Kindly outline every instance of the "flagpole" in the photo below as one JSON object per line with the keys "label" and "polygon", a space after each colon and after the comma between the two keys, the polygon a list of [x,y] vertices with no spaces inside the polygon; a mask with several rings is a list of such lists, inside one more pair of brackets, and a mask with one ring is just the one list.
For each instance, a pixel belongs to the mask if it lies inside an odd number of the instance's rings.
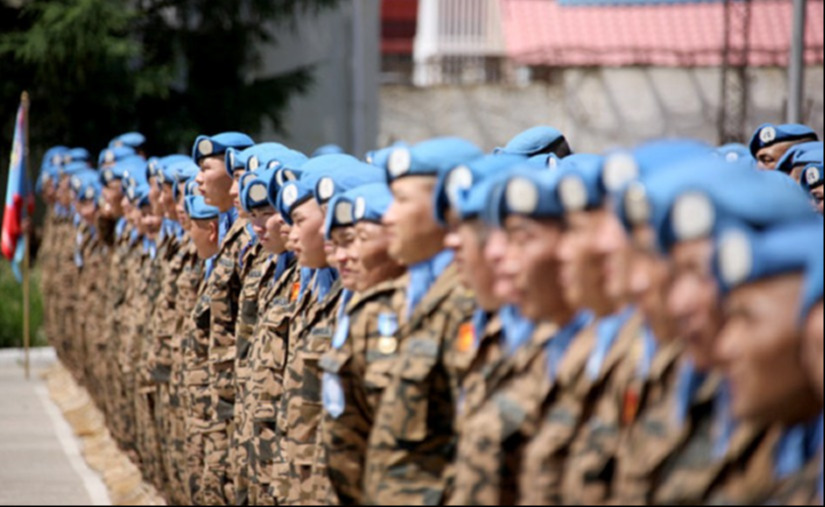
{"label": "flagpole", "polygon": [[[32,223],[31,217],[27,217],[29,225],[24,232],[24,255],[22,271],[23,281],[23,325],[24,357],[24,369],[26,381],[30,378],[30,362],[29,358],[30,338],[30,258],[31,233]],[[29,177],[29,95],[25,90],[21,95],[21,103],[23,104],[25,123],[25,146],[23,155],[24,159],[24,164],[25,178]],[[24,209],[27,209],[28,203],[24,203]],[[23,197],[27,199],[28,195]]]}

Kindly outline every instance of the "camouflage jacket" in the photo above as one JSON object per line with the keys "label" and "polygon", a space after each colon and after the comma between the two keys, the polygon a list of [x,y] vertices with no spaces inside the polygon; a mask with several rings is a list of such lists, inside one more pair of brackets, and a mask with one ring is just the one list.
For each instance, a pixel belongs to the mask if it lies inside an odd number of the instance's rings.
{"label": "camouflage jacket", "polygon": [[396,363],[378,409],[367,449],[364,491],[364,502],[371,504],[402,503],[417,505],[442,503],[447,497],[452,480],[456,441],[456,408],[460,393],[460,386],[472,356],[472,316],[475,300],[461,287],[457,268],[452,264],[437,280],[414,310],[409,320],[397,332],[397,336],[404,337]]}

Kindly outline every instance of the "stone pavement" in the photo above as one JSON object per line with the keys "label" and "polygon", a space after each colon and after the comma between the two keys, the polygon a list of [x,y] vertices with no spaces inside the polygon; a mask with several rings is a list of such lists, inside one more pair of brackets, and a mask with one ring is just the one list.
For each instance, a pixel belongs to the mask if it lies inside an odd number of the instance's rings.
{"label": "stone pavement", "polygon": [[78,440],[54,403],[50,400],[45,383],[39,374],[55,362],[53,349],[37,349],[32,351],[31,380],[25,380],[22,365],[22,352],[18,350],[0,350],[0,450],[0,505],[109,505],[109,497],[105,486],[98,475],[89,468],[81,455]]}

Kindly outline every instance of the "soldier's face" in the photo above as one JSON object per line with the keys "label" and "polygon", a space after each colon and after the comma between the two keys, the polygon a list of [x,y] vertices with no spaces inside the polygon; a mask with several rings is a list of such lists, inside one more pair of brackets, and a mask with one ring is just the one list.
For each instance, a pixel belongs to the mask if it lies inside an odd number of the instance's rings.
{"label": "soldier's face", "polygon": [[160,201],[163,208],[165,217],[171,220],[178,221],[177,207],[173,197],[172,189],[171,185],[164,184],[161,190]]}
{"label": "soldier's face", "polygon": [[363,221],[356,224],[355,229],[356,235],[352,250],[352,262],[356,280],[356,290],[363,291],[375,286],[384,281],[398,277],[405,269],[390,257],[388,251],[389,243],[382,225],[376,223]]}
{"label": "soldier's face", "polygon": [[95,222],[97,214],[97,207],[95,201],[89,200],[83,200],[85,201],[80,201],[76,204],[76,208],[82,219],[88,224],[93,225]]}
{"label": "soldier's face", "polygon": [[69,182],[69,178],[65,175],[60,177],[60,179],[57,190],[57,199],[60,204],[67,207],[71,204],[71,195]]}
{"label": "soldier's face", "polygon": [[159,231],[162,224],[162,217],[154,213],[150,205],[141,209],[141,224],[143,229],[143,233],[152,236],[156,235]]}
{"label": "soldier's face", "polygon": [[293,210],[292,215],[293,225],[290,234],[290,240],[295,246],[294,251],[300,265],[307,268],[320,269],[328,266],[324,248],[324,236],[319,233],[324,217],[315,199],[310,199]]}
{"label": "soldier's face", "polygon": [[191,220],[190,233],[190,237],[196,248],[199,259],[207,259],[216,254],[218,250],[218,246],[217,242],[218,236],[218,232],[217,221],[213,220]]}
{"label": "soldier's face", "polygon": [[149,180],[149,200],[152,213],[159,216],[163,216],[163,207],[161,201],[161,189],[156,177],[150,177]]}
{"label": "soldier's face", "polygon": [[122,184],[120,180],[113,180],[102,188],[102,194],[104,198],[105,204],[103,211],[108,217],[119,217],[123,215],[122,199],[123,200]]}
{"label": "soldier's face", "polygon": [[782,157],[791,147],[800,142],[801,141],[788,141],[786,142],[777,143],[762,149],[757,152],[756,156],[758,168],[764,170],[774,170],[777,164]]}
{"label": "soldier's face", "polygon": [[281,226],[279,231],[282,239],[288,251],[294,252],[297,245],[292,238],[292,227],[284,220],[282,214],[281,216],[279,212]]}
{"label": "soldier's face", "polygon": [[711,269],[711,263],[713,247],[710,239],[702,239],[677,243],[670,254],[673,265],[673,281],[667,300],[668,313],[680,335],[684,339],[696,367],[705,371],[710,369],[714,363],[713,351],[715,340],[720,328],[721,320],[717,285]]}
{"label": "soldier's face", "polygon": [[494,267],[484,260],[484,249],[488,232],[487,227],[479,220],[460,221],[451,209],[448,218],[449,229],[445,237],[445,247],[453,251],[455,255],[455,263],[458,269],[464,286],[473,290],[478,304],[481,308],[487,311],[492,311],[501,307],[502,301],[496,297],[494,290],[495,278]]}
{"label": "soldier's face", "polygon": [[176,212],[178,219],[184,229],[188,231],[190,226],[190,221],[188,216],[185,212],[184,201],[184,184],[179,184],[178,189],[178,200],[175,204]]}
{"label": "soldier's face", "polygon": [[407,266],[428,260],[442,250],[445,233],[435,220],[433,209],[433,195],[436,179],[432,177],[410,176],[395,181],[390,185],[395,199],[384,217],[384,222],[390,242],[389,254],[401,263]]}
{"label": "soldier's face", "polygon": [[270,207],[264,226],[265,231],[264,235],[267,241],[262,241],[263,246],[269,253],[279,254],[283,253],[285,249],[285,242],[283,237],[281,234],[281,228],[283,220],[280,214]]}
{"label": "soldier's face", "polygon": [[509,271],[508,275],[513,278],[516,298],[514,302],[524,317],[535,320],[553,319],[564,306],[559,295],[559,267],[557,251],[562,232],[562,225],[561,221],[547,220],[538,221],[519,216],[509,216],[505,222],[508,244],[503,271]]}
{"label": "soldier's face", "polygon": [[602,258],[602,269],[604,277],[604,283],[603,292],[611,302],[614,310],[621,308],[628,300],[628,280],[631,249],[630,242],[619,220],[614,213],[610,212],[609,208],[598,212],[600,216],[597,220],[597,230],[595,234],[595,249],[598,258]]}
{"label": "soldier's face", "polygon": [[229,176],[226,171],[224,158],[220,156],[207,157],[200,160],[200,170],[196,178],[201,193],[204,197],[205,203],[216,207],[222,212],[228,211],[233,206],[233,200],[229,193],[233,180]]}
{"label": "soldier's face", "polygon": [[488,233],[487,239],[484,251],[484,258],[487,264],[493,267],[494,273],[494,283],[493,287],[495,296],[499,301],[515,304],[516,298],[515,280],[514,277],[515,269],[511,268],[505,264],[508,248],[508,238],[506,232],[502,229],[490,229]]}
{"label": "soldier's face", "polygon": [[725,374],[731,385],[733,415],[738,418],[767,423],[779,422],[789,424],[800,422],[816,415],[820,409],[800,362],[801,336],[796,324],[797,312],[802,283],[802,275],[798,273],[778,276],[736,288],[729,295],[725,303],[725,322],[718,339],[717,354]]}
{"label": "soldier's face", "polygon": [[331,234],[333,249],[333,255],[342,284],[345,289],[356,290],[357,286],[357,271],[354,266],[354,261],[352,257],[353,249],[353,244],[356,235],[354,227],[339,227],[332,230]]}
{"label": "soldier's face", "polygon": [[821,301],[814,306],[809,314],[805,324],[802,351],[802,361],[808,376],[809,381],[817,393],[820,404],[824,401],[824,391],[823,383],[825,378],[825,368],[823,364],[825,357],[823,350],[823,340],[825,333],[823,329],[825,318],[825,313],[823,309],[823,302]]}
{"label": "soldier's face", "polygon": [[232,182],[229,191],[229,196],[231,197],[233,205],[239,212],[243,211],[239,198],[240,190],[240,186],[239,181],[241,177],[246,171],[242,169],[238,169],[233,172]]}
{"label": "soldier's face", "polygon": [[571,307],[591,309],[598,316],[608,315],[614,306],[604,293],[603,255],[596,248],[596,236],[601,227],[601,223],[606,212],[602,210],[567,213],[565,218],[566,226],[558,251],[561,264],[561,280],[566,301]]}
{"label": "soldier's face", "polygon": [[658,254],[654,241],[654,235],[652,227],[636,227],[633,233],[633,249],[630,260],[628,286],[631,300],[643,314],[647,323],[657,340],[661,342],[667,342],[675,338],[675,331],[672,320],[668,315],[666,304],[668,292],[671,286],[672,276],[672,266],[668,259]]}
{"label": "soldier's face", "polygon": [[825,197],[825,186],[820,186],[815,188],[811,189],[810,194],[813,200],[815,209],[818,213],[822,214],[825,209],[824,203]]}

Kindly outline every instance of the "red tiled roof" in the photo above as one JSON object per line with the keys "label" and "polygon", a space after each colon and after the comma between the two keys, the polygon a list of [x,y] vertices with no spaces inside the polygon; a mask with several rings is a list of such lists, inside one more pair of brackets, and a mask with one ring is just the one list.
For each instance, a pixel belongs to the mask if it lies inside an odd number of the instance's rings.
{"label": "red tiled roof", "polygon": [[[507,50],[511,58],[524,65],[569,66],[616,66],[639,65],[674,66],[716,66],[721,65],[724,33],[723,2],[635,6],[561,6],[554,0],[500,0]],[[787,66],[792,26],[792,0],[752,0],[748,64],[752,66]],[[805,59],[808,64],[823,63],[823,0],[808,0]],[[742,41],[740,36],[733,40],[733,47],[743,47]]]}

